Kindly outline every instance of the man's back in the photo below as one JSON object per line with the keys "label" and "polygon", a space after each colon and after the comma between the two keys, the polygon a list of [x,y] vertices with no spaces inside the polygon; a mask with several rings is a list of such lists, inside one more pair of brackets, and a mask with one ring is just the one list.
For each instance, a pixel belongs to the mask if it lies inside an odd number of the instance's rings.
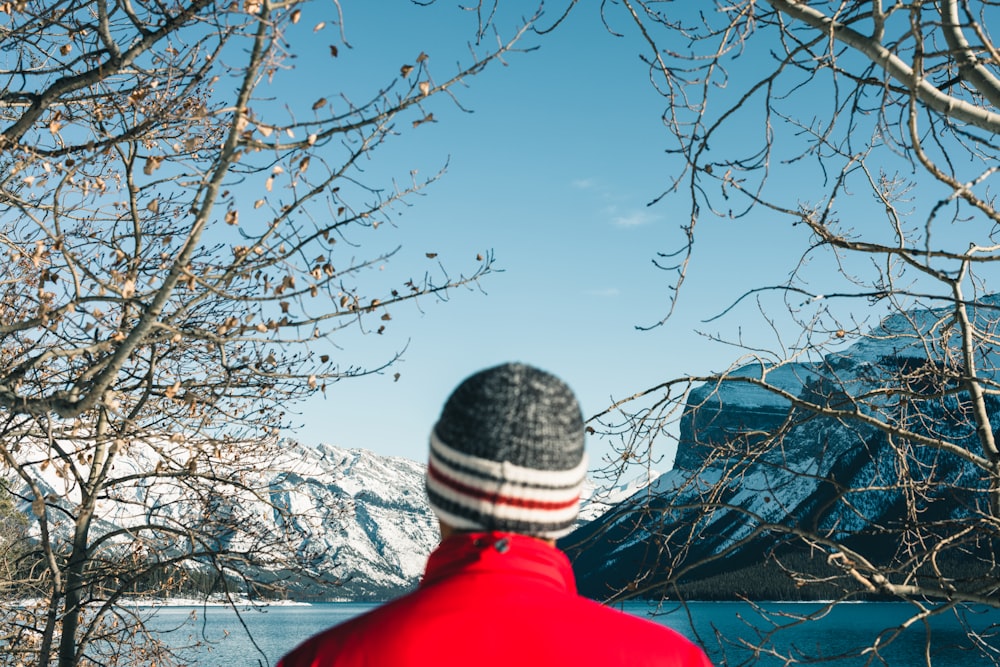
{"label": "man's back", "polygon": [[562,552],[543,541],[521,535],[501,533],[459,533],[446,540],[431,556],[423,583],[417,591],[309,640],[281,662],[278,667],[352,666],[357,665],[410,667],[418,665],[496,667],[533,665],[614,666],[704,667],[710,665],[701,650],[675,632],[651,622],[624,614],[578,596],[569,563]]}

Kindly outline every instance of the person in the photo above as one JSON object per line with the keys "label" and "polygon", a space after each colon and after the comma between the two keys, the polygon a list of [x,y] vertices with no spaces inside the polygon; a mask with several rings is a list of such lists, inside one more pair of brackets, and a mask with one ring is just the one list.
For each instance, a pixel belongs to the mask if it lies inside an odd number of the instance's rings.
{"label": "person", "polygon": [[442,542],[430,555],[422,581],[415,591],[306,640],[277,663],[279,667],[429,666],[442,667],[608,666],[711,667],[703,650],[676,632],[651,621],[629,615],[578,595],[569,560],[554,541],[573,530],[586,470],[583,417],[574,393],[557,377],[525,364],[509,363],[477,372],[462,382],[448,399],[431,435],[426,487],[430,505],[440,521]]}

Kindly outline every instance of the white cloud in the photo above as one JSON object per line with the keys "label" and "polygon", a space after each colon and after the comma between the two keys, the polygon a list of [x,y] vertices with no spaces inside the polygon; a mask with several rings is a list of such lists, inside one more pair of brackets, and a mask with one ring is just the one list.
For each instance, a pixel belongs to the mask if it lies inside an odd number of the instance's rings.
{"label": "white cloud", "polygon": [[649,224],[659,219],[659,216],[655,215],[643,210],[630,211],[623,215],[617,215],[612,218],[612,224],[619,227],[634,227]]}

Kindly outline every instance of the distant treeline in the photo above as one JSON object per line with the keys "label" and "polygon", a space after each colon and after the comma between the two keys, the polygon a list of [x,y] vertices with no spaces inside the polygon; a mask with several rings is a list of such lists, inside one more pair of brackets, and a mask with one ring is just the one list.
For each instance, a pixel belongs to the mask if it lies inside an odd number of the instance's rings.
{"label": "distant treeline", "polygon": [[[880,592],[866,589],[842,568],[829,563],[825,554],[786,553],[778,557],[772,557],[756,563],[712,572],[694,570],[689,576],[676,585],[658,592],[671,598],[677,597],[693,601],[731,601],[736,600],[771,601],[805,601],[847,599],[869,601],[887,601],[899,599]],[[987,572],[981,560],[943,557],[938,563],[948,574],[953,585],[959,590],[965,589],[972,591],[981,588]],[[925,573],[929,580],[934,576],[928,567]]]}

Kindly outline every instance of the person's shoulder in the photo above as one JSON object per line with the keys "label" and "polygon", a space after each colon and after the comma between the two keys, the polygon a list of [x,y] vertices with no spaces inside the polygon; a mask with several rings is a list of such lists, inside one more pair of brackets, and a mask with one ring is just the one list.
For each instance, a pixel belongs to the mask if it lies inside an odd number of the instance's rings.
{"label": "person's shoulder", "polygon": [[650,619],[634,615],[580,596],[577,602],[590,617],[595,626],[621,637],[628,637],[631,645],[638,647],[639,654],[662,654],[670,657],[670,661],[664,664],[698,667],[710,667],[710,663],[700,647],[677,631]]}
{"label": "person's shoulder", "polygon": [[358,637],[360,630],[370,623],[372,618],[380,613],[380,607],[372,610],[313,635],[304,641],[286,655],[277,663],[276,667],[310,667],[319,663],[326,664],[332,661],[333,656],[339,656],[343,653],[348,642]]}
{"label": "person's shoulder", "polygon": [[283,657],[278,663],[276,667],[310,667],[324,656],[331,656],[339,653],[345,640],[351,636],[352,628],[362,620],[355,618],[320,632],[308,638]]}
{"label": "person's shoulder", "polygon": [[584,609],[587,614],[600,618],[601,623],[633,627],[638,630],[653,633],[673,633],[674,631],[649,619],[634,615],[580,596],[577,603]]}

